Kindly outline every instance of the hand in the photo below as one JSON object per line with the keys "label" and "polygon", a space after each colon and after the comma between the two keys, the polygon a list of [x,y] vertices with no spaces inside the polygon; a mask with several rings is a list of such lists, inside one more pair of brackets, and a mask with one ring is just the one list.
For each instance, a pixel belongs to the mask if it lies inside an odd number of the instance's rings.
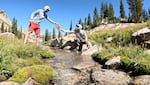
{"label": "hand", "polygon": [[57,24],[55,24],[57,29],[59,30],[57,31],[63,31],[60,29],[60,25],[56,23]]}
{"label": "hand", "polygon": [[56,24],[56,28],[60,29],[60,25],[56,23],[55,26]]}

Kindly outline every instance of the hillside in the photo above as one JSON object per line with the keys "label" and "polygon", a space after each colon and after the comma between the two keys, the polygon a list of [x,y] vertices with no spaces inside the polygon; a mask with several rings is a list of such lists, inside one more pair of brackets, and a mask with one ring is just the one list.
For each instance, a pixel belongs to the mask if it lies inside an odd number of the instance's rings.
{"label": "hillside", "polygon": [[9,18],[9,17],[4,10],[0,9],[0,28],[3,22],[4,24],[4,28],[8,30],[11,26],[12,24]]}

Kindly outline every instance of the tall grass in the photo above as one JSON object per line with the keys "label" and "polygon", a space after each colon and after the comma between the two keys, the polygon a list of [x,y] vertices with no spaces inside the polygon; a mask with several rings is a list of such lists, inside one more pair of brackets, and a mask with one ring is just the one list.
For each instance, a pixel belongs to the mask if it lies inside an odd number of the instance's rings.
{"label": "tall grass", "polygon": [[[0,81],[5,80],[12,76],[16,70],[17,70],[23,67],[28,66],[34,65],[37,64],[42,64],[41,55],[43,52],[44,54],[45,52],[46,57],[54,57],[54,53],[50,51],[46,50],[42,50],[42,49],[33,44],[23,44],[23,41],[16,39],[5,39],[1,38],[0,41],[0,63],[1,61],[0,68]],[[48,55],[46,55],[46,54],[50,54]]]}
{"label": "tall grass", "polygon": [[[150,74],[150,55],[145,53],[145,52],[147,49],[141,46],[136,46],[136,45],[132,43],[132,34],[138,30],[147,26],[149,26],[146,24],[142,24],[131,27],[122,29],[114,30],[106,30],[98,31],[88,36],[92,41],[96,41],[93,43],[102,43],[103,47],[103,50],[95,53],[92,55],[94,59],[103,65],[105,62],[115,56],[121,56],[121,58],[122,64],[121,69],[127,72],[131,75],[149,74]],[[113,39],[111,43],[107,43],[105,39],[109,37],[112,37]]]}

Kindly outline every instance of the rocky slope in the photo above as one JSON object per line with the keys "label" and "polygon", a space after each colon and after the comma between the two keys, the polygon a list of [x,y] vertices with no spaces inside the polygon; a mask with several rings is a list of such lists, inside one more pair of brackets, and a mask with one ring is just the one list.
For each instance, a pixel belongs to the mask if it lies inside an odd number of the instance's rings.
{"label": "rocky slope", "polygon": [[0,28],[2,24],[4,21],[4,27],[5,29],[9,29],[10,28],[12,24],[10,18],[9,17],[4,10],[0,9]]}

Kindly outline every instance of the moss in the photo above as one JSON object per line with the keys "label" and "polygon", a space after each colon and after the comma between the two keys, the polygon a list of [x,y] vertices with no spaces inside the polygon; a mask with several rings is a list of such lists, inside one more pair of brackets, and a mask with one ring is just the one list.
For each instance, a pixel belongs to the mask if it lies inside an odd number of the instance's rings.
{"label": "moss", "polygon": [[51,51],[47,50],[44,50],[40,51],[40,54],[42,58],[52,58],[56,55]]}
{"label": "moss", "polygon": [[24,82],[30,77],[34,79],[36,81],[43,84],[49,82],[47,81],[52,80],[54,75],[53,76],[54,72],[53,74],[53,69],[51,67],[42,65],[32,65],[34,66],[25,67],[21,69],[19,69],[14,75],[14,76],[9,79],[11,81],[20,82],[20,83]]}
{"label": "moss", "polygon": [[9,79],[10,81],[21,82],[25,82],[30,76],[30,67],[27,67],[20,69],[13,75],[14,76]]}

